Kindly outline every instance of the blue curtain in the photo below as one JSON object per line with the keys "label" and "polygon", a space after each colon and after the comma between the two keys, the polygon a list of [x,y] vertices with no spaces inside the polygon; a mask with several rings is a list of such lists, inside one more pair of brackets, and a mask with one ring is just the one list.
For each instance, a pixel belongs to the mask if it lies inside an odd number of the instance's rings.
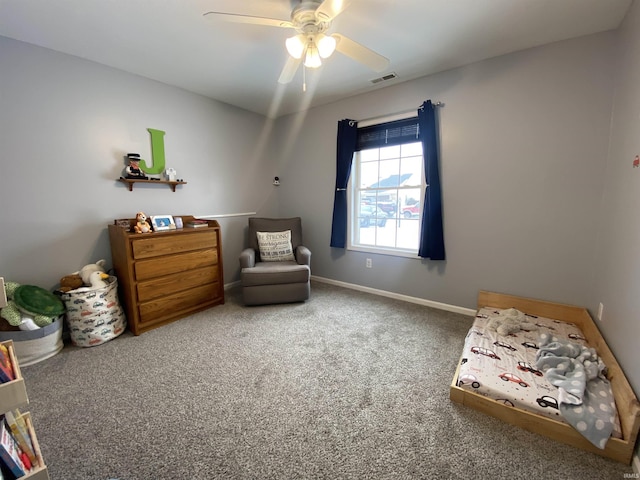
{"label": "blue curtain", "polygon": [[334,203],[331,238],[330,247],[345,248],[346,244],[347,228],[347,186],[349,179],[352,163],[353,156],[356,148],[357,138],[357,123],[352,120],[346,119],[338,122],[337,146],[337,161]]}
{"label": "blue curtain", "polygon": [[418,255],[423,258],[429,258],[433,260],[445,260],[445,252],[443,231],[442,206],[437,139],[437,131],[435,115],[435,108],[429,99],[418,110],[418,117],[420,136],[423,148],[424,168],[427,186],[424,199],[419,250]]}

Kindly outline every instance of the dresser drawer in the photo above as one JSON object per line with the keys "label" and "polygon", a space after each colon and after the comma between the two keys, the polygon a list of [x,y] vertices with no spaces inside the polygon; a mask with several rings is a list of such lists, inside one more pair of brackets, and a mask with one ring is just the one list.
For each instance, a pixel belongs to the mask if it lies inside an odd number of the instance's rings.
{"label": "dresser drawer", "polygon": [[142,302],[171,295],[179,291],[192,289],[196,287],[218,281],[218,265],[196,269],[141,282],[137,284],[138,301]]}
{"label": "dresser drawer", "polygon": [[136,260],[202,249],[205,248],[215,248],[217,245],[217,240],[216,231],[213,230],[204,232],[181,233],[164,237],[142,238],[133,240],[132,245],[133,258]]}
{"label": "dresser drawer", "polygon": [[168,296],[145,302],[139,303],[139,309],[140,321],[143,323],[161,321],[167,314],[171,315],[175,311],[186,311],[191,308],[197,308],[208,302],[212,302],[220,297],[221,286],[216,282],[187,290],[181,291]]}
{"label": "dresser drawer", "polygon": [[143,260],[135,262],[134,266],[135,276],[137,281],[141,281],[167,275],[188,271],[194,269],[218,264],[218,252],[214,249],[205,249],[161,258]]}

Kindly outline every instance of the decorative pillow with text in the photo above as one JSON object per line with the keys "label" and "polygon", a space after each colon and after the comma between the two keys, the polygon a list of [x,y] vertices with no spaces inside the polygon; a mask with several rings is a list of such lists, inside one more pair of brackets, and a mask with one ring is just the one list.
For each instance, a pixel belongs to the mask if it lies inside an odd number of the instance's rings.
{"label": "decorative pillow with text", "polygon": [[261,260],[265,262],[284,261],[295,261],[291,241],[291,230],[279,232],[256,232],[259,248]]}

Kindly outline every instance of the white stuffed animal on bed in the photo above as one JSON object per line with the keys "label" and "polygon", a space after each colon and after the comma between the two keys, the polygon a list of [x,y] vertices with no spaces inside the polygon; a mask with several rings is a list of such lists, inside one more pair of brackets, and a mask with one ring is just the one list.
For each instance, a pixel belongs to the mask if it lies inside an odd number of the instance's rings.
{"label": "white stuffed animal on bed", "polygon": [[501,311],[498,316],[491,318],[487,324],[487,327],[496,331],[499,335],[506,336],[513,333],[516,333],[522,330],[529,331],[537,330],[538,327],[534,324],[527,321],[526,315],[522,312],[514,308]]}

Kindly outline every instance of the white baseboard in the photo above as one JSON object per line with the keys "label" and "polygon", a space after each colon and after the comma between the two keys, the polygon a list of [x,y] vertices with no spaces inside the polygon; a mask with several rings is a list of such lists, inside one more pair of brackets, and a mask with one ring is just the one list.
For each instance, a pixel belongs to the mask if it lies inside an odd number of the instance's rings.
{"label": "white baseboard", "polygon": [[424,299],[372,288],[325,278],[312,275],[311,279],[318,282],[325,283],[381,296],[421,305],[474,317],[477,310],[442,303]]}
{"label": "white baseboard", "polygon": [[[476,310],[438,302],[391,292],[339,281],[312,275],[311,279],[318,282],[329,284],[390,298],[443,310],[470,316],[475,316]],[[225,291],[241,285],[240,280],[223,285]]]}
{"label": "white baseboard", "polygon": [[241,281],[240,280],[233,282],[224,284],[224,290],[226,291],[237,286],[239,286],[241,285]]}

